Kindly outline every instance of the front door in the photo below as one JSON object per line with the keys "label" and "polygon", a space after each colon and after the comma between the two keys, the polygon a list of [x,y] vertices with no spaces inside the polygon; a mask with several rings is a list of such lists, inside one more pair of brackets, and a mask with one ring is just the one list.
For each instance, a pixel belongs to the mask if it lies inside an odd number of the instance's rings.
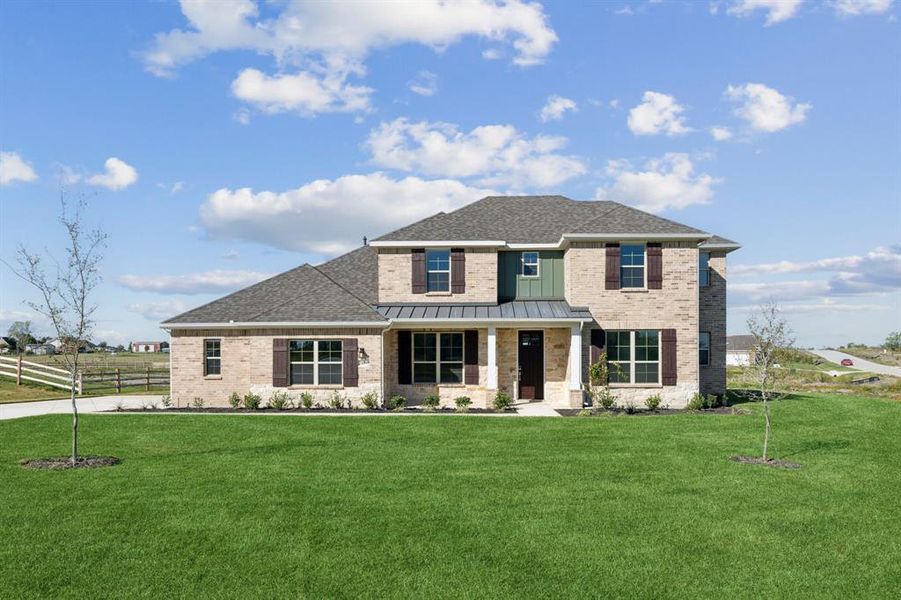
{"label": "front door", "polygon": [[520,331],[518,335],[519,385],[519,398],[526,400],[543,400],[544,384],[544,364],[543,331]]}

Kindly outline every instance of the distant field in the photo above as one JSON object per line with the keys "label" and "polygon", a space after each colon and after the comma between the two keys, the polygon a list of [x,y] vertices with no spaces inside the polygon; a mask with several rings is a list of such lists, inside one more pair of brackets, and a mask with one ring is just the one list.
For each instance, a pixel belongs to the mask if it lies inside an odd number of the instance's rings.
{"label": "distant field", "polygon": [[[81,354],[79,360],[80,364],[84,365],[85,371],[94,368],[106,369],[125,368],[169,368],[169,353],[139,353],[121,352],[114,356],[109,353],[91,353]],[[61,355],[38,356],[22,356],[24,360],[60,367],[65,367],[65,360]]]}

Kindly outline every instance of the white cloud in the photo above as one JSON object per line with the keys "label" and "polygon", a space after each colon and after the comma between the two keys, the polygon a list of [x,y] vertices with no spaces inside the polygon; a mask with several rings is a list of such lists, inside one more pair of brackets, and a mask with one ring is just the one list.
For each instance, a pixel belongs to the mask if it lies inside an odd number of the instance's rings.
{"label": "white cloud", "polygon": [[[349,72],[341,71],[320,76],[309,72],[300,71],[294,74],[281,74],[270,76],[256,69],[249,68],[243,70],[232,83],[232,93],[239,99],[252,104],[265,113],[272,114],[289,111],[295,111],[305,116],[311,116],[318,113],[366,111],[370,110],[370,96],[373,90],[364,86],[358,86],[347,83],[346,79]],[[243,117],[239,117],[239,121],[244,125]]]}
{"label": "white cloud", "polygon": [[727,141],[733,137],[732,131],[728,127],[722,126],[715,126],[710,128],[710,133],[714,140],[719,141]]}
{"label": "white cloud", "polygon": [[499,60],[503,58],[503,54],[499,49],[490,48],[483,51],[482,54],[483,59],[488,60]]}
{"label": "white cloud", "polygon": [[137,313],[150,320],[157,321],[173,317],[186,311],[188,307],[185,302],[178,300],[168,300],[156,302],[127,304],[125,308],[130,312]]}
{"label": "white cloud", "polygon": [[[445,2],[441,0],[406,0],[392,3],[390,9],[377,2],[310,2],[295,0],[279,5],[280,12],[272,18],[261,18],[257,4],[250,0],[182,0],[181,8],[189,27],[156,34],[150,48],[142,55],[146,69],[157,76],[171,76],[179,66],[219,51],[248,50],[273,57],[280,72],[271,76],[252,69],[243,71],[233,85],[235,95],[263,108],[267,112],[296,109],[309,114],[327,111],[368,109],[369,88],[347,84],[348,74],[363,75],[363,61],[372,51],[404,44],[422,44],[439,52],[469,36],[511,45],[515,53],[512,63],[524,67],[542,63],[558,39],[540,4],[513,0],[502,3],[486,0],[466,2]],[[493,58],[487,50],[485,58]]]}
{"label": "white cloud", "polygon": [[232,116],[235,121],[242,125],[249,125],[251,121],[251,115],[250,111],[246,108],[241,108],[235,112]]}
{"label": "white cloud", "polygon": [[240,257],[240,253],[236,250],[230,250],[223,254],[222,257],[223,259],[228,260],[236,260]]}
{"label": "white cloud", "polygon": [[115,157],[110,157],[105,162],[105,172],[93,175],[86,179],[87,183],[91,185],[103,187],[115,191],[123,189],[135,183],[138,179],[138,174],[134,167]]}
{"label": "white cloud", "polygon": [[667,153],[661,158],[647,162],[643,171],[635,171],[627,160],[613,160],[608,162],[607,174],[614,179],[610,186],[598,188],[596,195],[597,199],[608,199],[628,204],[640,209],[655,213],[670,209],[680,209],[697,204],[706,204],[712,199],[714,192],[713,187],[722,181],[707,174],[696,174],[691,160],[688,155],[681,153]]}
{"label": "white cloud", "polygon": [[118,277],[117,282],[121,285],[134,291],[153,292],[164,294],[190,294],[221,293],[230,292],[258,282],[273,275],[268,272],[213,270],[204,272],[179,275],[153,275],[149,276],[126,274]]}
{"label": "white cloud", "polygon": [[750,16],[757,11],[766,11],[767,16],[765,25],[769,26],[790,19],[796,16],[804,0],[736,0],[727,10],[728,14],[742,17],[746,17]]}
{"label": "white cloud", "polygon": [[31,165],[21,158],[19,154],[15,152],[0,152],[0,185],[7,185],[16,181],[29,182],[37,180],[37,174]]}
{"label": "white cloud", "polygon": [[403,117],[390,122],[384,122],[371,132],[365,144],[372,154],[372,161],[379,166],[407,171],[415,171],[434,176],[476,178],[479,185],[491,186],[506,185],[515,187],[528,186],[543,188],[554,186],[586,172],[587,168],[580,158],[556,153],[567,144],[566,138],[555,136],[538,136],[528,139],[512,125],[489,125],[477,127],[468,132],[461,132],[454,124],[424,121],[413,123]]}
{"label": "white cloud", "polygon": [[630,110],[628,118],[628,127],[635,135],[653,135],[664,133],[669,136],[683,134],[692,130],[685,126],[684,117],[680,115],[685,109],[678,104],[673,96],[652,91],[645,91],[641,103]]}
{"label": "white cloud", "polygon": [[[889,305],[866,303],[855,303],[837,302],[829,298],[822,298],[819,302],[807,303],[783,303],[779,305],[780,312],[787,314],[834,313],[860,313],[866,311],[878,311],[891,309]],[[752,304],[733,307],[732,310],[741,313],[753,313],[759,310],[759,304]]]}
{"label": "white cloud", "polygon": [[171,186],[170,190],[170,194],[176,194],[184,189],[185,185],[185,182],[181,181],[177,181]]}
{"label": "white cloud", "polygon": [[451,211],[492,193],[489,189],[474,188],[450,179],[426,180],[415,177],[394,180],[381,172],[364,175],[348,175],[332,180],[317,180],[286,192],[254,191],[248,188],[232,190],[223,188],[210,195],[200,208],[200,219],[212,238],[251,241],[282,249],[331,255],[357,247],[363,235],[371,238],[441,211]]}
{"label": "white cloud", "polygon": [[838,0],[832,3],[835,12],[840,16],[853,16],[882,14],[890,10],[894,0]]}
{"label": "white cloud", "polygon": [[417,94],[424,96],[432,96],[436,94],[438,90],[437,75],[427,70],[419,71],[418,78],[408,83],[408,89]]}
{"label": "white cloud", "polygon": [[735,115],[745,120],[755,131],[770,132],[776,132],[804,121],[808,112],[812,108],[812,104],[795,102],[793,98],[784,95],[774,89],[759,83],[748,83],[738,86],[728,85],[725,95],[734,102],[741,103],[734,111]]}
{"label": "white cloud", "polygon": [[896,282],[898,287],[901,287],[901,245],[877,247],[863,256],[857,255],[821,259],[803,262],[783,261],[775,263],[764,263],[753,265],[737,265],[730,267],[730,272],[735,275],[754,274],[777,274],[828,271],[851,271],[856,270],[870,273],[875,276],[885,276],[893,278]]}
{"label": "white cloud", "polygon": [[546,103],[541,110],[540,117],[542,122],[561,120],[567,111],[578,111],[577,104],[571,99],[555,95],[549,96]]}

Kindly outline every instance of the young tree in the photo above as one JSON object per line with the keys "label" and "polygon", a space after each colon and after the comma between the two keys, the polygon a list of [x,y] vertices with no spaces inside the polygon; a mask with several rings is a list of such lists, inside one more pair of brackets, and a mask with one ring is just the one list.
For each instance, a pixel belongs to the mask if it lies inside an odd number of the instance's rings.
{"label": "young tree", "polygon": [[24,348],[24,345],[36,343],[36,339],[33,334],[31,323],[31,321],[15,321],[10,326],[8,330],[8,336],[16,339],[17,344],[20,348]]}
{"label": "young tree", "polygon": [[901,350],[901,332],[895,331],[897,332],[892,332],[887,336],[883,345],[884,348],[891,351],[897,351]]}
{"label": "young tree", "polygon": [[91,301],[91,294],[102,279],[98,269],[107,237],[100,229],[85,230],[83,223],[84,199],[79,199],[70,205],[65,191],[61,195],[61,214],[59,221],[66,231],[68,241],[65,260],[59,261],[51,258],[53,275],[48,274],[43,257],[20,246],[18,250],[18,269],[12,268],[18,276],[32,285],[40,292],[41,302],[28,302],[29,306],[52,324],[58,338],[62,343],[61,352],[70,375],[72,411],[73,415],[71,460],[74,465],[78,457],[78,413],[76,401],[76,393],[79,364],[79,347],[89,340],[93,325],[92,317],[97,307]]}
{"label": "young tree", "polygon": [[761,394],[765,420],[765,428],[762,457],[764,461],[768,461],[768,449],[771,430],[771,421],[768,401],[777,397],[775,388],[778,376],[777,362],[780,351],[791,346],[794,342],[791,330],[787,322],[781,315],[780,309],[776,303],[769,303],[759,307],[747,320],[747,329],[754,339],[749,370]]}

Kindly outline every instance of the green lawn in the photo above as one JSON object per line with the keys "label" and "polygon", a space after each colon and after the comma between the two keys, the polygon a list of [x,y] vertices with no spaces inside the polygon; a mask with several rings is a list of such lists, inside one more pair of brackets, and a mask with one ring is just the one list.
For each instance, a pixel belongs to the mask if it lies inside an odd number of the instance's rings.
{"label": "green lawn", "polygon": [[66,453],[70,418],[64,415],[0,422],[0,598],[91,597],[509,597],[892,597],[901,586],[901,524],[898,494],[901,489],[901,402],[870,398],[808,396],[781,401],[774,406],[774,453],[805,465],[792,471],[736,464],[725,459],[732,453],[757,453],[762,429],[758,405],[745,405],[752,414],[550,419],[453,417],[327,417],[179,415],[90,415],[82,418],[83,451],[121,456],[122,465],[95,471],[37,472],[20,469],[18,459]]}
{"label": "green lawn", "polygon": [[[17,385],[15,380],[5,377],[0,377],[0,404],[6,403],[70,398],[70,394],[65,390],[30,382]],[[140,394],[169,394],[169,386],[151,386],[150,392],[146,390],[144,385],[128,387],[123,387],[121,395]],[[107,384],[98,384],[94,385],[86,384],[84,397],[103,395],[116,395],[115,388]]]}

